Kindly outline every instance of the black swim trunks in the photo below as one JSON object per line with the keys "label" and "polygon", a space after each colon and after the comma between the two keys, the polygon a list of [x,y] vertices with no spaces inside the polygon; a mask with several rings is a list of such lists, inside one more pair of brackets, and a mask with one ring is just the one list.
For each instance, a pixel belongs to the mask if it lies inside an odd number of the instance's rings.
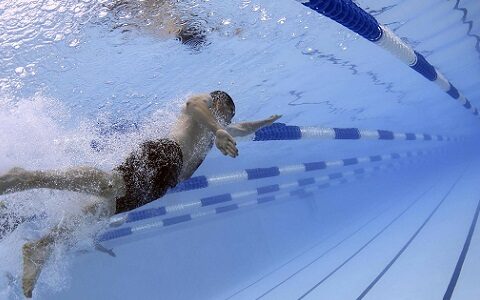
{"label": "black swim trunks", "polygon": [[126,212],[144,205],[161,197],[166,193],[168,189],[177,185],[183,165],[183,157],[181,149],[177,142],[167,139],[161,139],[157,140],[144,142],[139,149],[131,153],[123,163],[115,169],[123,176],[126,190],[125,196],[116,199],[116,213]]}

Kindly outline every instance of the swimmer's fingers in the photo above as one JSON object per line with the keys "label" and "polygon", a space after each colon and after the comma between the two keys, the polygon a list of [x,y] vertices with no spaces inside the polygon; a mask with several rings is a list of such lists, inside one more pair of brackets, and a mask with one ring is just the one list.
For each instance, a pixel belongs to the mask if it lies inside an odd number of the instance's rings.
{"label": "swimmer's fingers", "polygon": [[217,146],[217,147],[224,155],[228,155],[232,157],[236,157],[238,155],[238,151],[236,147],[236,143],[233,137],[226,131],[222,129],[220,129],[216,131],[216,138],[215,142]]}
{"label": "swimmer's fingers", "polygon": [[236,147],[233,148],[234,156],[235,157],[239,155],[239,153],[238,148]]}
{"label": "swimmer's fingers", "polygon": [[282,115],[274,114],[276,115],[273,115],[266,119],[261,123],[263,123],[262,126],[268,126],[272,124],[276,121],[282,117]]}
{"label": "swimmer's fingers", "polygon": [[235,157],[238,156],[238,149],[234,146],[236,145],[230,144],[228,144],[226,148],[228,152],[228,153],[231,157]]}
{"label": "swimmer's fingers", "polygon": [[226,144],[219,148],[219,149],[222,153],[223,155],[228,156],[232,156],[232,155],[227,145]]}
{"label": "swimmer's fingers", "polygon": [[227,151],[222,147],[219,147],[221,148],[217,148],[221,151],[222,154],[226,156],[227,155],[228,155]]}
{"label": "swimmer's fingers", "polygon": [[217,139],[215,142],[215,143],[217,147],[223,155],[227,155],[227,152],[225,148],[225,143],[221,142]]}
{"label": "swimmer's fingers", "polygon": [[238,151],[236,147],[231,143],[226,143],[222,145],[220,146],[222,147],[218,147],[222,154],[227,156],[227,155],[234,158],[234,157],[238,156]]}
{"label": "swimmer's fingers", "polygon": [[224,147],[230,157],[236,157],[238,154],[238,149],[237,149],[235,140],[231,137],[227,137],[227,140],[225,141],[225,145]]}
{"label": "swimmer's fingers", "polygon": [[235,140],[232,136],[228,135],[227,138],[227,144],[233,144],[234,146],[236,145],[236,141]]}
{"label": "swimmer's fingers", "polygon": [[270,117],[269,119],[273,122],[274,122],[282,117],[282,115],[276,114],[271,116]]}
{"label": "swimmer's fingers", "polygon": [[231,147],[230,147],[226,144],[224,145],[220,148],[219,148],[223,155],[228,156],[234,157],[234,153],[231,149]]}
{"label": "swimmer's fingers", "polygon": [[238,155],[238,150],[236,146],[236,142],[233,137],[230,136],[228,139],[227,143],[227,147],[230,152],[236,156]]}

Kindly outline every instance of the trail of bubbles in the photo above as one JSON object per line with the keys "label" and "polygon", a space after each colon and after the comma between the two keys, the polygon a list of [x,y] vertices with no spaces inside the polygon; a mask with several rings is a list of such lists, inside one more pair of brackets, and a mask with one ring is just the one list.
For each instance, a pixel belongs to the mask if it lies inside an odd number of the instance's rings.
{"label": "trail of bubbles", "polygon": [[[181,98],[174,100],[163,108],[154,112],[145,122],[141,121],[136,123],[136,129],[130,132],[118,131],[116,125],[119,121],[112,122],[110,116],[103,114],[92,120],[82,119],[75,125],[69,110],[59,101],[37,93],[34,97],[21,99],[5,96],[0,99],[0,141],[7,141],[0,144],[0,175],[15,166],[33,170],[62,169],[85,165],[97,167],[109,171],[143,140],[166,136],[183,102]],[[21,250],[25,241],[36,239],[47,233],[49,229],[61,221],[66,222],[75,218],[82,218],[70,239],[59,245],[43,272],[39,282],[40,291],[58,291],[68,286],[69,280],[68,271],[73,252],[77,249],[93,249],[93,235],[104,225],[93,219],[80,216],[82,206],[96,201],[95,197],[71,192],[44,190],[34,190],[0,196],[0,201],[6,202],[6,214],[28,218],[34,215],[46,214],[47,218],[34,219],[20,225],[17,229],[0,240],[0,255],[2,262],[0,269],[0,297],[11,299],[21,298],[21,275],[22,271]],[[105,148],[101,153],[91,147],[92,140],[101,140]]]}

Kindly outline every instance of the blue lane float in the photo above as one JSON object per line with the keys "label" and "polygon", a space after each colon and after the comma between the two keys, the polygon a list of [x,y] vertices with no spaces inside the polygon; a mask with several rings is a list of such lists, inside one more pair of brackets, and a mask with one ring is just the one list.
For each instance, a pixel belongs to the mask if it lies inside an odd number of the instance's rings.
{"label": "blue lane float", "polygon": [[[294,197],[301,199],[315,195],[315,191],[327,188],[341,184],[345,184],[353,181],[359,178],[363,178],[370,174],[379,171],[390,170],[394,168],[396,164],[390,163],[389,164],[381,165],[359,169],[355,172],[355,176],[350,178],[342,178],[326,182],[311,186],[303,186],[285,193],[279,193],[271,195],[260,195],[256,198],[252,200],[234,203],[216,207],[202,211],[187,213],[162,219],[162,220],[136,226],[124,227],[107,231],[97,236],[97,241],[103,242],[128,236],[138,232],[165,227],[185,223],[201,218],[238,210],[242,208],[254,206],[267,203],[276,202],[283,199],[290,199]],[[152,216],[149,218],[154,218],[158,216]]]}
{"label": "blue lane float", "polygon": [[[241,191],[233,193],[227,193],[211,196],[171,205],[133,211],[127,214],[115,216],[111,218],[111,223],[113,227],[126,223],[131,223],[157,217],[164,217],[170,214],[177,214],[181,212],[196,210],[215,205],[238,201],[245,198],[254,197],[260,197],[290,189],[302,188],[310,185],[326,183],[340,179],[346,179],[383,169],[385,165],[377,165],[370,167],[359,168],[341,172],[336,172],[314,177],[302,178],[291,182],[279,184],[271,184],[255,188],[255,189]],[[398,159],[404,157],[414,158],[432,154],[439,151],[419,151],[409,155],[393,155],[399,164]],[[376,158],[382,156],[375,156]]]}
{"label": "blue lane float", "polygon": [[355,32],[367,39],[373,42],[377,41],[381,38],[383,33],[376,19],[351,1],[321,0],[306,1],[298,0],[297,1],[319,13],[320,13]]}
{"label": "blue lane float", "polygon": [[129,213],[124,217],[125,223],[131,223],[141,221],[147,219],[164,216],[174,213],[202,208],[235,201],[253,196],[264,197],[271,197],[266,195],[289,189],[300,188],[315,184],[326,183],[329,181],[340,179],[363,174],[371,170],[375,170],[375,166],[371,168],[361,168],[349,171],[332,173],[316,177],[303,178],[295,181],[282,184],[273,184],[259,187],[255,189],[247,190],[235,193],[228,193],[205,197],[187,202],[165,206],[134,211]]}
{"label": "blue lane float", "polygon": [[238,140],[246,139],[256,141],[285,140],[318,139],[341,140],[379,140],[428,141],[460,141],[459,137],[451,137],[443,135],[423,133],[401,133],[388,130],[374,130],[355,128],[336,128],[314,127],[304,127],[291,125],[287,125],[283,123],[275,123],[257,131],[252,135]]}
{"label": "blue lane float", "polygon": [[[309,139],[332,140],[391,140],[414,141],[458,141],[462,138],[443,135],[426,133],[400,132],[394,132],[389,130],[381,129],[342,128],[328,127],[299,126],[293,125],[288,125],[284,123],[274,123],[255,132],[254,134],[244,137],[237,138],[237,141],[261,141],[284,140],[300,140]],[[125,128],[112,125],[111,129],[101,131],[102,136],[109,136],[118,133],[123,134],[138,130],[140,126],[136,125]],[[104,150],[106,141],[97,139],[91,141],[90,145],[93,150],[100,151]]]}
{"label": "blue lane float", "polygon": [[426,149],[425,150],[411,151],[396,153],[349,158],[327,161],[306,162],[306,163],[292,165],[261,168],[255,168],[218,175],[206,176],[205,175],[193,177],[180,183],[175,187],[169,190],[168,193],[175,193],[188,191],[202,189],[212,186],[216,186],[226,184],[275,177],[283,175],[289,175],[299,173],[322,170],[334,167],[343,167],[363,163],[374,162],[397,159],[404,157],[423,155],[427,153]]}
{"label": "blue lane float", "polygon": [[423,55],[416,51],[407,44],[394,33],[384,25],[380,24],[373,16],[366,12],[358,6],[351,0],[296,0],[305,6],[331,19],[383,48],[406,64],[427,79],[435,83],[450,96],[459,101],[464,108],[470,110],[475,116],[479,116],[479,111],[472,104],[439,70],[429,63]]}

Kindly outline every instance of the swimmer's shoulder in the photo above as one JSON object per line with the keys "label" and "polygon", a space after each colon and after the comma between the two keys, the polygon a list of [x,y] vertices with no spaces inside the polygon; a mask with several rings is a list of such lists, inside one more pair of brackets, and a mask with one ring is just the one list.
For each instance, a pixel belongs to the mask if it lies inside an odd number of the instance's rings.
{"label": "swimmer's shoulder", "polygon": [[189,96],[186,101],[186,105],[197,102],[203,102],[209,106],[207,107],[211,107],[212,101],[213,101],[211,95],[207,93],[201,93],[197,94],[194,94]]}

